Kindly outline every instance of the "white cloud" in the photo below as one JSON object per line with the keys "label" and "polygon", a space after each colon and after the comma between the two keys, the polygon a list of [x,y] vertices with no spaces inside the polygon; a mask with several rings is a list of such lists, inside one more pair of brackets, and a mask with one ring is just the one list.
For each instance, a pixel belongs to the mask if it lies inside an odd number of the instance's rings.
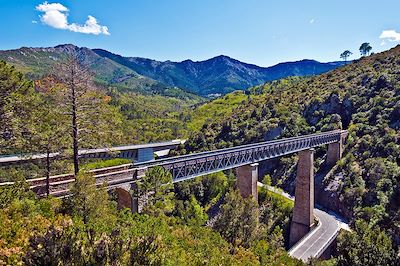
{"label": "white cloud", "polygon": [[100,35],[98,34],[110,35],[108,27],[99,25],[96,18],[90,15],[83,26],[75,23],[68,23],[68,8],[59,3],[48,3],[47,1],[37,6],[36,5],[36,10],[43,12],[44,14],[40,16],[40,20],[45,24],[54,28],[59,29],[69,30],[74,32],[78,32],[87,34],[91,34]]}
{"label": "white cloud", "polygon": [[397,42],[399,42],[400,40],[400,33],[395,31],[396,30],[384,30],[379,37],[381,39],[382,39],[381,45],[385,45],[386,43],[386,41]]}
{"label": "white cloud", "polygon": [[313,17],[309,22],[311,24],[313,24],[315,21]]}
{"label": "white cloud", "polygon": [[97,23],[97,19],[94,17],[89,15],[87,20],[83,26],[73,23],[69,25],[69,28],[71,31],[84,33],[91,34],[97,34],[95,35],[101,34],[110,35],[110,34],[107,27],[106,26],[102,26]]}

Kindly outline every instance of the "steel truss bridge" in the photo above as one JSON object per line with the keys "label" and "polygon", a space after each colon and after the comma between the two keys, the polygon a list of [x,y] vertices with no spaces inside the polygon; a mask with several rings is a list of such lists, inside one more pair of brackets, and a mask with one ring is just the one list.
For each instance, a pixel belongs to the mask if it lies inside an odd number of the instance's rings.
{"label": "steel truss bridge", "polygon": [[275,158],[324,145],[339,142],[348,132],[344,130],[337,130],[326,132],[313,134],[276,140],[257,143],[222,149],[167,158],[149,162],[135,163],[133,167],[139,170],[153,167],[160,166],[171,172],[174,182],[182,181],[204,175],[255,163],[266,160]]}

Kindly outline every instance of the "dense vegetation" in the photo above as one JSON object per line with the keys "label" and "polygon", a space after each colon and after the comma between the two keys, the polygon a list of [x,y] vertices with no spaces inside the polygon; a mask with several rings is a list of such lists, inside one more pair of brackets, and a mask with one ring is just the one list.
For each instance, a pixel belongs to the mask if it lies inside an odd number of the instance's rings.
{"label": "dense vegetation", "polygon": [[[148,96],[100,85],[95,95],[91,94],[97,105],[95,115],[105,123],[89,125],[88,135],[84,137],[80,147],[93,147],[100,142],[109,145],[170,139],[188,136],[188,140],[178,152],[185,153],[233,146],[241,144],[340,128],[349,130],[344,156],[335,167],[333,173],[324,178],[322,185],[324,193],[316,200],[350,219],[354,232],[342,234],[339,239],[337,260],[331,262],[340,265],[397,265],[399,258],[400,230],[400,80],[400,46],[386,52],[369,56],[322,75],[308,78],[289,78],[250,88],[247,92],[235,92],[194,108],[188,108],[197,100],[157,95]],[[300,263],[287,257],[284,247],[291,210],[290,204],[265,191],[261,192],[259,205],[250,199],[242,199],[234,189],[232,174],[217,174],[193,181],[165,186],[170,176],[155,169],[139,188],[143,196],[156,189],[142,215],[133,215],[117,210],[104,191],[92,191],[93,197],[79,197],[83,190],[89,189],[90,177],[83,178],[74,188],[77,196],[70,199],[81,202],[60,201],[52,198],[38,200],[18,184],[1,192],[1,217],[0,260],[12,263],[23,260],[28,264],[46,263],[45,258],[64,259],[64,253],[76,264],[111,264],[115,261],[143,264],[181,264],[190,257],[193,264],[219,263],[228,264],[293,264]],[[53,80],[43,79],[35,84],[27,80],[12,67],[1,61],[0,66],[0,119],[0,151],[4,153],[53,150],[65,152],[67,158],[70,154],[70,132],[64,123],[63,113],[58,100],[61,85]],[[271,176],[272,184],[292,190],[295,174],[296,154],[270,162],[267,171]],[[1,170],[1,180],[16,180],[20,176],[28,177],[44,175],[44,166],[26,166],[23,171]],[[69,171],[71,167],[68,161],[53,162],[52,171]],[[325,151],[323,147],[316,150],[316,169],[322,169]],[[216,207],[219,215],[214,215]]]}
{"label": "dense vegetation", "polygon": [[[197,103],[197,100],[182,100],[176,97],[169,97],[157,95],[143,95],[132,92],[121,92],[115,88],[111,87],[96,86],[92,84],[93,88],[90,93],[84,93],[84,97],[80,97],[80,107],[83,111],[78,119],[82,129],[80,148],[85,148],[159,141],[175,139],[187,135],[187,129],[184,125],[185,118],[182,114],[183,110],[188,110],[191,104]],[[2,122],[0,126],[0,152],[4,154],[38,152],[62,152],[67,158],[71,152],[71,130],[68,126],[70,122],[70,111],[66,105],[68,93],[65,88],[57,79],[55,75],[45,77],[35,82],[27,80],[13,67],[0,60],[0,84],[1,88],[0,113]],[[30,174],[26,177],[44,176],[44,165],[32,165]],[[58,167],[59,161],[53,163],[52,173],[71,171],[70,167],[64,163]],[[8,181],[10,171],[6,170],[1,178]]]}
{"label": "dense vegetation", "polygon": [[[51,265],[261,265],[272,264],[301,265],[301,263],[289,257],[283,249],[283,237],[280,226],[286,227],[291,209],[281,209],[285,216],[273,217],[262,212],[259,219],[257,204],[251,199],[243,200],[238,191],[231,190],[223,201],[222,212],[212,228],[204,225],[207,219],[204,206],[221,199],[229,188],[226,176],[220,173],[195,180],[183,186],[172,186],[170,174],[154,167],[140,183],[139,192],[143,195],[148,194],[149,190],[158,191],[150,196],[142,214],[131,214],[129,210],[117,210],[115,202],[111,201],[105,188],[97,189],[93,185],[95,181],[93,177],[83,174],[79,176],[71,189],[72,195],[62,200],[50,197],[41,199],[37,199],[24,182],[17,182],[13,185],[0,188],[0,264]],[[283,200],[277,195],[265,196],[262,205],[266,209],[270,205]],[[225,221],[235,219],[235,225],[226,227]],[[194,188],[198,193],[189,193]]]}
{"label": "dense vegetation", "polygon": [[[8,153],[28,151],[46,153],[60,151],[67,159],[55,160],[49,165],[25,165],[17,169],[5,168],[0,172],[2,181],[14,181],[14,184],[0,187],[0,264],[53,265],[195,265],[203,264],[218,265],[254,265],[278,262],[289,265],[297,265],[301,263],[289,257],[284,250],[284,235],[288,226],[291,207],[279,204],[279,196],[263,196],[261,214],[256,202],[251,199],[244,200],[234,188],[234,176],[218,173],[188,182],[173,185],[171,174],[160,168],[151,168],[138,185],[137,196],[146,202],[141,214],[132,214],[127,210],[117,210],[113,192],[109,195],[104,187],[96,191],[94,178],[83,172],[96,167],[103,167],[126,162],[122,160],[89,163],[83,166],[71,190],[72,195],[62,200],[50,197],[39,199],[30,191],[24,179],[38,176],[70,171],[71,129],[68,87],[59,81],[55,75],[36,82],[28,81],[11,66],[1,61],[0,67],[2,96],[0,103],[2,119],[1,132],[1,153]],[[79,147],[94,147],[99,144],[112,145],[123,143],[126,135],[130,140],[134,137],[125,133],[134,121],[148,121],[150,116],[172,115],[168,111],[160,109],[147,117],[135,117],[131,110],[139,110],[130,105],[130,94],[110,94],[108,90],[94,87],[89,90],[81,90],[82,83],[76,83],[79,96],[77,100],[79,135]],[[274,216],[266,210],[268,205],[274,205],[282,215]],[[228,228],[224,224],[233,217],[236,222],[234,226]],[[222,204],[223,212],[215,217],[215,211]],[[208,212],[214,219],[209,223]],[[94,86],[88,81],[85,86]],[[176,100],[171,99],[172,107]],[[242,215],[248,215],[244,221]]]}
{"label": "dense vegetation", "polygon": [[[325,177],[323,185],[326,194],[319,199],[326,206],[339,212],[353,221],[360,219],[367,221],[370,228],[378,227],[386,234],[390,236],[392,246],[397,250],[400,243],[400,211],[398,202],[400,201],[400,81],[400,46],[388,51],[363,58],[346,66],[319,76],[308,78],[295,78],[280,80],[250,89],[251,94],[246,97],[243,94],[241,103],[234,110],[228,109],[224,112],[219,110],[219,115],[204,124],[199,132],[193,135],[185,145],[183,152],[214,149],[276,138],[329,130],[342,127],[349,130],[349,136],[346,143],[344,157],[337,165],[333,174]],[[291,190],[293,186],[296,156],[294,155],[269,163],[273,165],[270,169],[273,183]],[[318,170],[325,153],[322,147],[317,152],[317,160],[316,165]],[[225,96],[225,103],[218,106],[229,105],[229,96]],[[208,105],[212,111],[213,103],[200,107],[207,110]]]}
{"label": "dense vegetation", "polygon": [[0,59],[8,62],[14,66],[23,73],[30,79],[39,79],[51,73],[55,65],[71,56],[75,57],[91,71],[95,74],[95,81],[100,85],[117,87],[121,91],[129,91],[147,95],[158,94],[170,97],[177,97],[181,99],[201,99],[200,97],[172,86],[167,85],[145,76],[139,74],[135,71],[116,62],[107,58],[98,55],[90,49],[83,47],[81,48],[70,44],[46,48],[33,48],[23,47],[19,49],[0,51]]}

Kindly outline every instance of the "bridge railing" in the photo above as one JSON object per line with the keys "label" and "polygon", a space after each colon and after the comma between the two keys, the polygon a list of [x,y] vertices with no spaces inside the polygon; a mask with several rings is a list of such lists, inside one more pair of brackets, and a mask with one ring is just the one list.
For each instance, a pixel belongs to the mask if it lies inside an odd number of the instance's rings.
{"label": "bridge railing", "polygon": [[157,166],[161,166],[170,171],[173,176],[174,182],[177,182],[203,175],[233,168],[265,160],[274,158],[312,148],[340,141],[342,137],[348,131],[340,130],[331,131],[284,139],[257,143],[222,149],[214,151],[209,151],[174,157],[148,162],[138,163],[133,166],[136,168],[147,168]]}

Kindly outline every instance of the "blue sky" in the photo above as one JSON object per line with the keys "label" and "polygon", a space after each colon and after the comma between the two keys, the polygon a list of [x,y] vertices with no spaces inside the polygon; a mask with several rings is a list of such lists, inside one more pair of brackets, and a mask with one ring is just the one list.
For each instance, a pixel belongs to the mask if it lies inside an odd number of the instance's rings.
{"label": "blue sky", "polygon": [[127,56],[138,56],[161,60],[181,61],[186,59],[203,60],[222,54],[250,63],[267,66],[281,62],[298,60],[306,58],[327,61],[339,60],[339,54],[347,48],[354,53],[353,58],[359,57],[358,48],[363,41],[369,42],[375,52],[389,49],[400,42],[400,0],[361,1],[281,0],[277,1],[255,0],[120,0],[63,0],[49,1],[13,0],[0,0],[0,49],[12,49],[24,46],[46,47],[64,43],[71,43],[92,48],[101,48]]}

